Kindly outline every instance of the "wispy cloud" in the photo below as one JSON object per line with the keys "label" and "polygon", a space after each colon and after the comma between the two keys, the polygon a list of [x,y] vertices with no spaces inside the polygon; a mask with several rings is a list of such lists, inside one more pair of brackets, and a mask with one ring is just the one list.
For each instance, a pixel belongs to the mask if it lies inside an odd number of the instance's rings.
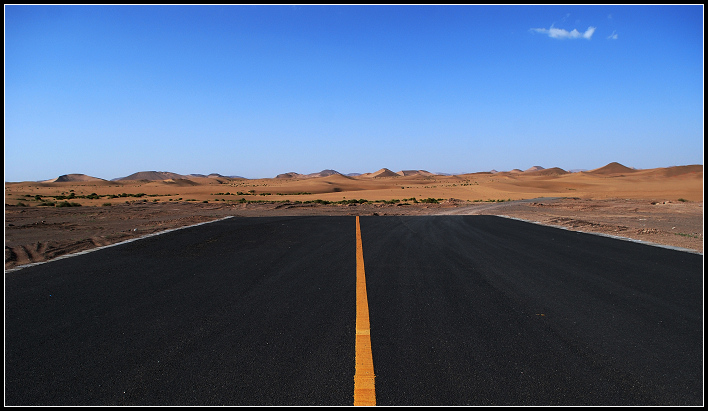
{"label": "wispy cloud", "polygon": [[618,39],[618,36],[614,30],[613,32],[609,37],[608,35],[607,39],[615,40]]}
{"label": "wispy cloud", "polygon": [[559,39],[569,39],[584,38],[590,40],[597,27],[590,26],[584,33],[579,32],[576,28],[571,31],[568,31],[564,29],[555,28],[552,24],[549,29],[543,28],[535,28],[529,29],[533,32],[536,32],[549,35],[549,37]]}

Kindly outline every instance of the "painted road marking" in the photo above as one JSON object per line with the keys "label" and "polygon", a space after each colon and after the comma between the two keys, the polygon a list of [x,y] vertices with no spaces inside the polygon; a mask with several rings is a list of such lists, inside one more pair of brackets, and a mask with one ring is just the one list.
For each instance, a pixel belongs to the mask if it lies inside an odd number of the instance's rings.
{"label": "painted road marking", "polygon": [[356,268],[357,272],[356,287],[356,332],[355,355],[354,398],[354,406],[376,406],[373,360],[371,348],[369,315],[365,276],[362,241],[359,220],[359,216],[356,216]]}

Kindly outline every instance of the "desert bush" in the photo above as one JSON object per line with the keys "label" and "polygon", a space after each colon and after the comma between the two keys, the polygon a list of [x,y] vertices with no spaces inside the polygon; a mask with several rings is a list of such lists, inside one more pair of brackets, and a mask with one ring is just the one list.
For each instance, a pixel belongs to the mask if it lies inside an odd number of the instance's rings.
{"label": "desert bush", "polygon": [[56,207],[76,207],[81,206],[81,204],[74,202],[63,201],[63,202],[58,203],[57,202]]}
{"label": "desert bush", "polygon": [[112,206],[112,203],[108,202],[104,203],[103,202],[102,206]]}
{"label": "desert bush", "polygon": [[682,237],[696,238],[700,238],[700,235],[695,234],[681,233],[674,233],[675,235],[684,236]]}

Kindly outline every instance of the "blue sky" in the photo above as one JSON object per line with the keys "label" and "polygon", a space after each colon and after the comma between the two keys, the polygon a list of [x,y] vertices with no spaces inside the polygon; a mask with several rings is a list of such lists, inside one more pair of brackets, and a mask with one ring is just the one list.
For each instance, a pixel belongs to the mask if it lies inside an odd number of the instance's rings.
{"label": "blue sky", "polygon": [[139,171],[237,175],[251,178],[270,177],[287,172],[310,173],[332,168],[343,173],[409,169],[454,173],[528,168],[535,165],[588,170],[616,161],[630,167],[649,168],[703,163],[703,5],[686,6],[5,6],[5,181],[35,181],[75,172],[112,180]]}

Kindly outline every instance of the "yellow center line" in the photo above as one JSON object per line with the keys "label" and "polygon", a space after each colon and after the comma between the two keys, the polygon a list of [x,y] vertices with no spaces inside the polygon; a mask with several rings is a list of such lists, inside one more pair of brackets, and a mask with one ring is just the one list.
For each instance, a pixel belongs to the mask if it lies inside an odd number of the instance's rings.
{"label": "yellow center line", "polygon": [[359,220],[359,216],[356,216],[356,267],[357,271],[356,288],[356,332],[355,355],[354,396],[354,406],[376,406],[373,360],[371,348],[369,315],[365,276],[362,241]]}

